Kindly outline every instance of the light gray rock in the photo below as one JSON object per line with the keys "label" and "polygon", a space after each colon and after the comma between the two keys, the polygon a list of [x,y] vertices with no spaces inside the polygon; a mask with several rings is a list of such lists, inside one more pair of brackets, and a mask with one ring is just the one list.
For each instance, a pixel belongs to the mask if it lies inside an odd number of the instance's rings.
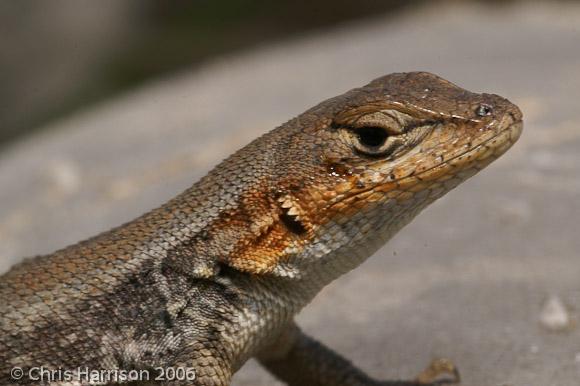
{"label": "light gray rock", "polygon": [[568,309],[561,299],[555,295],[551,295],[545,302],[542,308],[539,319],[542,326],[548,330],[557,332],[562,331],[575,327],[575,323],[571,317]]}
{"label": "light gray rock", "polygon": [[[580,332],[577,327],[556,333],[543,329],[537,319],[549,294],[557,294],[573,315],[580,309],[580,109],[580,5],[555,2],[517,3],[512,6],[463,6],[457,1],[391,19],[367,20],[292,42],[220,60],[201,70],[167,79],[54,125],[41,135],[21,143],[0,155],[0,258],[2,271],[24,255],[48,252],[135,217],[181,191],[236,148],[315,103],[393,71],[432,70],[468,89],[498,93],[521,105],[527,126],[519,143],[499,161],[431,207],[366,264],[327,288],[299,318],[305,329],[380,378],[410,378],[434,357],[444,356],[455,360],[461,368],[465,386],[577,386],[580,378]],[[235,376],[236,386],[276,384],[252,363]]]}

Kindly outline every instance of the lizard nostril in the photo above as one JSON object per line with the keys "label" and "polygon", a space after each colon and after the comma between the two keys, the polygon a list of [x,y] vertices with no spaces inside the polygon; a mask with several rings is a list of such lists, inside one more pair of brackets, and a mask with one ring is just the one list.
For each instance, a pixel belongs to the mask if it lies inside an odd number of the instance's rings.
{"label": "lizard nostril", "polygon": [[491,115],[493,111],[493,107],[487,104],[482,104],[477,107],[476,111],[475,111],[477,115],[482,117]]}

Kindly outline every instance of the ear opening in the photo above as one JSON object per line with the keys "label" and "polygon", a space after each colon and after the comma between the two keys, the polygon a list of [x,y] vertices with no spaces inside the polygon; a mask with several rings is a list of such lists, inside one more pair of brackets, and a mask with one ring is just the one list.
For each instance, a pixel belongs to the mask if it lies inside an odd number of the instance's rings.
{"label": "ear opening", "polygon": [[298,215],[293,215],[289,214],[290,210],[289,208],[282,208],[282,213],[280,216],[280,220],[289,231],[299,236],[304,235],[307,231],[306,227],[299,219]]}

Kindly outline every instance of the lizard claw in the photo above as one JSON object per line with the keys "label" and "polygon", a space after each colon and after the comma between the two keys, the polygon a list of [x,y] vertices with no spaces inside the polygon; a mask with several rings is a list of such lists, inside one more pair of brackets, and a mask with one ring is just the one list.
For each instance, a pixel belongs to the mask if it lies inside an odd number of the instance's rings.
{"label": "lizard claw", "polygon": [[[460,384],[460,375],[458,370],[454,363],[448,359],[440,358],[432,361],[429,366],[418,375],[415,381],[419,385],[431,385],[454,384]],[[438,380],[442,376],[446,376],[446,379]]]}

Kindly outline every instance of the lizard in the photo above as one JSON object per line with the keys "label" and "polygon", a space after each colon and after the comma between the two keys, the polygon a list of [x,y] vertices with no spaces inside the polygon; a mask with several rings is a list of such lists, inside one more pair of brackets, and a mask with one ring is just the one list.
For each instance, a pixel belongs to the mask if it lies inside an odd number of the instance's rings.
{"label": "lizard", "polygon": [[[450,382],[459,382],[459,374],[452,361],[436,360],[415,379],[406,381],[380,381],[357,369],[355,365],[300,330],[293,319],[324,286],[361,264],[422,210],[507,151],[520,137],[524,119],[518,107],[499,95],[469,92],[442,78],[427,72],[392,73],[321,103],[261,137],[229,157],[191,187],[167,203],[126,224],[53,253],[24,260],[0,277],[0,383],[79,385],[88,383],[87,379],[43,379],[34,383],[29,372],[36,367],[73,371],[84,366],[91,369],[158,370],[165,367],[194,369],[193,379],[166,379],[156,384],[218,386],[229,385],[233,374],[250,358],[257,358],[260,364],[288,385],[366,386],[371,385],[396,386],[436,385],[445,374]],[[10,371],[15,367],[21,368],[20,380]]]}

